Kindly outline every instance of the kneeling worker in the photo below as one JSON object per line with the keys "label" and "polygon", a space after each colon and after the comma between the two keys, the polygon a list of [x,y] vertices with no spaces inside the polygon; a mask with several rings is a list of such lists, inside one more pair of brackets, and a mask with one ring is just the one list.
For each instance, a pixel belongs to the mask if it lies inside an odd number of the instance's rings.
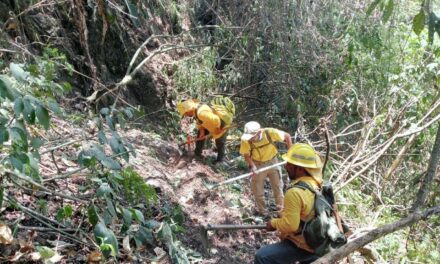
{"label": "kneeling worker", "polygon": [[253,173],[251,181],[251,189],[255,199],[257,214],[267,216],[266,205],[264,197],[264,184],[267,176],[269,178],[275,199],[278,212],[283,209],[283,184],[279,168],[274,168],[257,174],[256,171],[261,168],[269,166],[278,162],[277,155],[278,151],[274,142],[285,142],[288,148],[290,148],[292,144],[290,134],[286,132],[273,128],[262,128],[258,122],[252,121],[245,124],[244,133],[241,138],[240,152],[249,166],[250,169]]}
{"label": "kneeling worker", "polygon": [[[314,214],[314,208],[315,194],[309,190],[298,188],[291,188],[285,193],[284,204],[284,208],[281,214],[281,218],[274,218],[267,222],[267,231],[273,231],[277,230],[282,241],[277,243],[265,246],[261,248],[256,252],[254,264],[270,264],[298,263],[310,263],[319,258],[307,244],[301,232],[302,231],[301,222],[306,222],[310,216]],[[285,166],[290,180],[295,184],[299,182],[303,182],[315,189],[319,189],[322,184],[322,164],[320,159],[316,152],[309,144],[297,143],[292,146],[282,158],[287,162]]]}

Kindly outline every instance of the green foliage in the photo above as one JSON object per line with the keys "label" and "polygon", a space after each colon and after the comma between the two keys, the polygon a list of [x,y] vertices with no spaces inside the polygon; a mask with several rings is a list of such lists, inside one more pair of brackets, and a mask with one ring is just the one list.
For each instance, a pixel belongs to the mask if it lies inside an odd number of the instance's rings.
{"label": "green foliage", "polygon": [[95,226],[94,231],[95,239],[100,242],[99,243],[100,249],[104,256],[105,257],[107,258],[111,256],[114,257],[118,255],[119,249],[119,245],[115,235],[113,231],[107,228],[105,224],[101,222],[100,222]]}
{"label": "green foliage", "polygon": [[57,221],[63,221],[72,217],[73,213],[73,209],[71,205],[66,205],[66,206],[59,208],[56,214],[56,217]]}
{"label": "green foliage", "polygon": [[130,167],[126,168],[120,174],[122,178],[120,182],[121,182],[123,189],[124,196],[133,204],[139,203],[143,201],[147,204],[157,201],[157,195],[153,187],[145,183],[144,179],[135,171]]}

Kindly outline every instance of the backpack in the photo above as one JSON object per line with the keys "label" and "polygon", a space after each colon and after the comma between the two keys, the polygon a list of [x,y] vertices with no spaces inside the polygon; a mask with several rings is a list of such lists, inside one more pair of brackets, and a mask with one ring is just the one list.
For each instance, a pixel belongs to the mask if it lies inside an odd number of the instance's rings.
{"label": "backpack", "polygon": [[231,99],[227,97],[219,96],[215,96],[211,101],[209,106],[212,108],[215,113],[219,116],[222,121],[222,123],[221,127],[223,128],[231,125],[234,118],[235,112],[235,106]]}
{"label": "backpack", "polygon": [[333,211],[332,204],[334,204],[334,199],[333,190],[331,184],[325,183],[322,188],[322,190],[316,190],[304,182],[299,182],[293,186],[295,187],[309,190],[315,194],[314,210],[315,214],[311,220],[302,223],[302,230],[301,230],[306,242],[310,248],[314,249],[316,255],[322,256],[334,249],[338,248],[347,243],[346,237],[344,235],[339,229]]}

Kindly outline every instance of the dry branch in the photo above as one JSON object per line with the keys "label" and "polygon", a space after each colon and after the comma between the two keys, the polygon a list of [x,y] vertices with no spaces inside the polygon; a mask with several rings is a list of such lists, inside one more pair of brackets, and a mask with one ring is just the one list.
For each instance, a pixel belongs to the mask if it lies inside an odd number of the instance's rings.
{"label": "dry branch", "polygon": [[418,211],[400,220],[395,222],[378,228],[369,232],[365,235],[356,239],[341,247],[331,252],[314,262],[312,264],[323,264],[334,263],[339,260],[347,256],[352,252],[357,250],[371,242],[386,235],[411,225],[423,219],[423,220],[427,219],[431,215],[440,213],[440,206],[436,206],[429,209],[423,212]]}

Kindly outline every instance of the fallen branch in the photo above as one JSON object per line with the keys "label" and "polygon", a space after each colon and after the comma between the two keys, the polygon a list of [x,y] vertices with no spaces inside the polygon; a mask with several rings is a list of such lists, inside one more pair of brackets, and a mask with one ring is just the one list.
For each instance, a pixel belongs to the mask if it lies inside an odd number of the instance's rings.
{"label": "fallen branch", "polygon": [[323,264],[334,263],[339,260],[347,256],[351,253],[361,248],[371,242],[386,235],[409,226],[421,220],[425,220],[432,215],[440,213],[440,206],[436,206],[428,209],[423,212],[418,211],[404,218],[393,223],[382,226],[369,232],[365,235],[356,239],[341,247],[332,251],[324,256],[313,262],[313,264]]}

